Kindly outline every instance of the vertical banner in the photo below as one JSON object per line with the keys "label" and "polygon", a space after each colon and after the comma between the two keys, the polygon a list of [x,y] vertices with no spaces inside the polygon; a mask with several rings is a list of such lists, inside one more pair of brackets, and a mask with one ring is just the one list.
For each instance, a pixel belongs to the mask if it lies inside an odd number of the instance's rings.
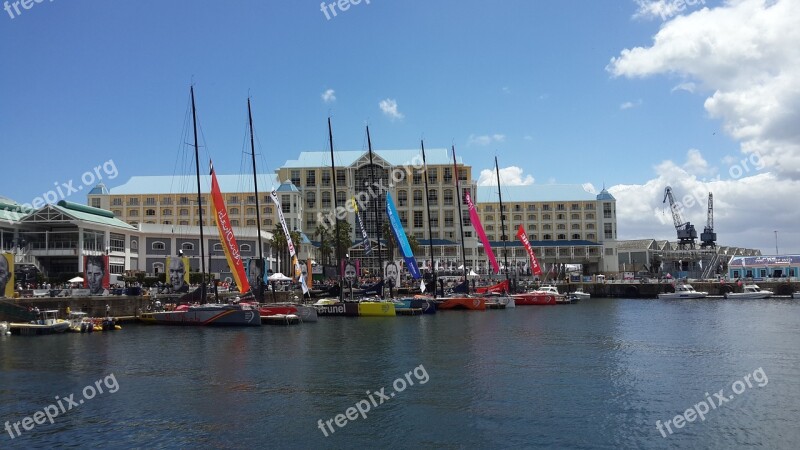
{"label": "vertical banner", "polygon": [[291,235],[285,220],[280,202],[277,195],[277,193],[274,189],[271,193],[271,198],[276,207],[280,223],[284,232],[288,248],[292,262],[295,268],[295,274],[299,279],[303,290],[303,294],[307,294],[310,290],[307,286],[305,278],[302,274],[299,261],[297,257],[294,245],[291,239]]}
{"label": "vertical banner", "polygon": [[14,255],[10,253],[2,253],[0,256],[0,296],[3,296],[7,298],[13,298],[15,285],[14,278]]}
{"label": "vertical banner", "polygon": [[531,263],[531,270],[534,275],[541,275],[542,271],[540,266],[535,256],[535,254],[531,246],[528,238],[523,226],[521,224],[518,230],[517,236],[523,244],[529,256]]}
{"label": "vertical banner", "polygon": [[470,219],[474,228],[484,247],[484,250],[487,256],[495,274],[499,272],[499,266],[496,259],[481,223],[474,204],[468,191],[465,195],[469,210]]}
{"label": "vertical banner", "polygon": [[246,292],[250,291],[250,284],[247,278],[243,262],[237,242],[235,238],[225,205],[211,161],[209,161],[211,180],[211,205],[213,214],[216,218],[216,222],[219,235],[229,267],[232,273],[237,286],[240,292]]}
{"label": "vertical banner", "polygon": [[166,266],[166,271],[167,282],[171,285],[171,289],[173,292],[184,293],[189,291],[189,261],[188,257],[167,257],[165,262]]}
{"label": "vertical banner", "polygon": [[89,256],[84,256],[84,288],[89,289],[91,295],[107,295],[109,286],[108,259],[108,255],[91,255]]}
{"label": "vertical banner", "polygon": [[340,272],[341,276],[347,280],[352,282],[357,280],[360,274],[360,260],[352,260],[342,259],[340,263]]}
{"label": "vertical banner", "polygon": [[403,261],[389,261],[385,262],[383,270],[384,274],[384,279],[387,283],[391,282],[391,287],[396,288],[401,285],[401,272],[400,268]]}
{"label": "vertical banner", "polygon": [[369,239],[361,216],[358,209],[358,205],[354,196],[351,200],[353,207],[357,224],[358,224],[362,237],[362,245],[365,256],[370,256],[372,252],[371,243]]}
{"label": "vertical banner", "polygon": [[411,250],[410,245],[406,236],[390,193],[387,191],[386,204],[386,211],[392,232],[404,258],[408,269],[411,275],[415,279],[419,279],[421,276],[417,263]]}

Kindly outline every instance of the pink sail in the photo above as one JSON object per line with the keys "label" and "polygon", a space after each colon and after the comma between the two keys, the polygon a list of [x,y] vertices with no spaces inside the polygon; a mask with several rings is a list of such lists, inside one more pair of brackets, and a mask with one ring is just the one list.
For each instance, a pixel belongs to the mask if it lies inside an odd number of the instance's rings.
{"label": "pink sail", "polygon": [[465,192],[465,196],[469,209],[470,219],[475,230],[484,247],[485,252],[489,259],[491,265],[495,274],[499,273],[499,266],[480,221],[474,204],[471,199],[469,192]]}

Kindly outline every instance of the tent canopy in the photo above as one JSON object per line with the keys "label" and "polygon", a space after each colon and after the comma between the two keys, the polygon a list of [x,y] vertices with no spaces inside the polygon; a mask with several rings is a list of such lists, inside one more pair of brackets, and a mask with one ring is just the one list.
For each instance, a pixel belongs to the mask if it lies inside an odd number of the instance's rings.
{"label": "tent canopy", "polygon": [[67,281],[70,283],[83,283],[84,281],[85,280],[81,277],[75,277]]}
{"label": "tent canopy", "polygon": [[270,281],[291,281],[292,279],[286,276],[279,272],[269,276],[268,279]]}

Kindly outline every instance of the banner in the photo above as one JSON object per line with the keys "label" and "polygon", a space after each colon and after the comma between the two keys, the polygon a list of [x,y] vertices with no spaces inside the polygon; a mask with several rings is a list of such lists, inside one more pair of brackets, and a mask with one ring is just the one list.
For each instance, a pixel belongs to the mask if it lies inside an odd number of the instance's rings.
{"label": "banner", "polygon": [[93,255],[89,256],[84,256],[84,288],[88,288],[91,295],[108,295],[109,282],[108,265],[108,256],[104,255]]}
{"label": "banner", "polygon": [[295,267],[295,276],[299,278],[302,288],[304,294],[308,294],[309,290],[306,283],[305,276],[303,276],[301,267],[295,252],[295,248],[291,239],[291,235],[285,220],[280,202],[278,199],[277,192],[273,190],[271,193],[271,198],[276,207],[280,223],[285,234],[288,248],[290,253],[291,259]]}
{"label": "banner", "polygon": [[387,284],[391,284],[392,288],[397,288],[401,286],[401,272],[400,268],[403,261],[397,260],[399,261],[390,261],[384,262],[384,267],[383,269],[384,277],[383,277]]}
{"label": "banner", "polygon": [[359,276],[360,272],[360,260],[350,260],[342,259],[340,262],[340,273],[343,278],[348,281],[353,282],[357,280]]}
{"label": "banner", "polygon": [[386,204],[386,211],[389,221],[390,227],[405,260],[407,268],[414,279],[419,279],[421,276],[417,263],[411,250],[410,245],[406,236],[390,193],[387,191]]}
{"label": "banner", "polygon": [[165,262],[167,271],[166,274],[167,280],[171,287],[171,292],[182,293],[189,292],[189,261],[188,257],[167,257]]}
{"label": "banner", "polygon": [[1,295],[7,298],[14,298],[14,290],[15,286],[14,277],[14,255],[10,253],[2,253],[0,256],[0,295]]}
{"label": "banner", "polygon": [[362,236],[362,246],[364,251],[364,255],[370,256],[372,252],[371,243],[368,237],[361,215],[359,214],[358,205],[354,196],[351,200],[354,208],[355,217]]}
{"label": "banner", "polygon": [[496,259],[481,223],[474,204],[471,199],[470,194],[466,191],[465,196],[469,209],[470,219],[474,228],[484,247],[484,250],[487,256],[495,274],[499,273],[499,266]]}
{"label": "banner", "polygon": [[518,231],[517,236],[521,241],[529,256],[531,263],[531,270],[534,275],[541,275],[542,271],[540,266],[535,256],[535,254],[531,246],[528,238],[523,226],[520,224]]}
{"label": "banner", "polygon": [[250,291],[250,284],[247,278],[239,247],[235,238],[232,227],[211,161],[209,161],[211,180],[211,203],[212,211],[216,219],[217,227],[227,261],[239,291],[244,293]]}

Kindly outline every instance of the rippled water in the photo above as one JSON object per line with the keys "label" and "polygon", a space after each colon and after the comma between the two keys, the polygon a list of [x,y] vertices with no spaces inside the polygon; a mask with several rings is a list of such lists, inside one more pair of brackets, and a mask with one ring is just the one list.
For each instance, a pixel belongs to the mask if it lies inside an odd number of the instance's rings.
{"label": "rippled water", "polygon": [[[0,424],[17,422],[54,402],[56,396],[82,398],[82,389],[113,374],[119,391],[106,392],[13,439],[0,429],[0,448],[95,446],[156,448],[191,447],[241,448],[248,447],[518,448],[523,447],[576,448],[796,448],[800,442],[800,304],[789,300],[749,301],[683,301],[592,299],[574,306],[519,307],[515,310],[476,312],[447,311],[431,316],[386,319],[321,317],[318,323],[292,327],[263,327],[259,329],[192,329],[130,325],[120,332],[106,334],[0,338]],[[765,386],[752,385],[734,399],[663,438],[657,427],[723,388],[730,395],[732,383],[760,368],[768,378]],[[332,419],[357,403],[384,387],[388,396],[397,377],[415,383],[341,429],[325,438],[317,422]]]}

